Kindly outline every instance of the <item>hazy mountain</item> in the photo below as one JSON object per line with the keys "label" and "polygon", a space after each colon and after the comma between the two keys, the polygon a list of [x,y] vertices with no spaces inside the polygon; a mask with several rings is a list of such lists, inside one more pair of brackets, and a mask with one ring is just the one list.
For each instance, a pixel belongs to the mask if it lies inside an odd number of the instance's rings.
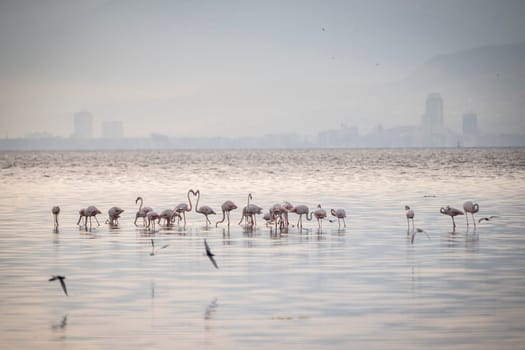
{"label": "hazy mountain", "polygon": [[445,122],[455,128],[459,127],[462,114],[469,111],[477,113],[480,127],[485,132],[525,132],[525,43],[507,45],[479,47],[450,54],[436,56],[430,59],[419,69],[404,81],[405,93],[411,94],[438,92],[442,95],[445,105]]}

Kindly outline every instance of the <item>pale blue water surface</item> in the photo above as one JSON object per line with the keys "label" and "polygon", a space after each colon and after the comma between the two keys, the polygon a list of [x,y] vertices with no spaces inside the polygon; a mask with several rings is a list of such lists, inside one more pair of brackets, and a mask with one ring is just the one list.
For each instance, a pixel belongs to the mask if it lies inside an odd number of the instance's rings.
{"label": "pale blue water surface", "polygon": [[[188,348],[239,349],[422,349],[524,349],[525,336],[525,149],[415,149],[407,150],[194,151],[140,152],[0,152],[0,273],[0,348],[5,349],[163,349]],[[253,202],[267,210],[274,204],[284,201],[316,207],[347,209],[347,228],[325,221],[320,231],[315,221],[306,222],[302,231],[295,227],[297,216],[290,213],[291,224],[287,233],[268,228],[260,215],[253,231],[237,224],[249,192]],[[134,226],[137,195],[158,212],[184,202],[189,188],[201,190],[200,205],[209,205],[219,213],[222,202],[230,199],[237,204],[229,231],[225,224],[206,227],[202,214],[188,213],[186,226],[158,227],[155,232]],[[499,217],[467,229],[465,217],[456,217],[458,227],[453,234],[451,219],[438,212],[446,204],[460,209],[467,199],[480,203],[479,217],[494,215]],[[77,227],[78,210],[91,204],[101,209],[100,225],[86,231]],[[403,206],[415,209],[415,226],[426,230],[431,239],[419,232],[411,245]],[[104,225],[110,206],[125,208],[118,227]],[[53,232],[52,206],[61,206],[59,234]],[[63,294],[58,281],[47,281],[54,274],[65,275],[69,296]],[[205,237],[220,267],[216,270],[204,254]],[[151,256],[151,238],[160,246],[170,245]]]}

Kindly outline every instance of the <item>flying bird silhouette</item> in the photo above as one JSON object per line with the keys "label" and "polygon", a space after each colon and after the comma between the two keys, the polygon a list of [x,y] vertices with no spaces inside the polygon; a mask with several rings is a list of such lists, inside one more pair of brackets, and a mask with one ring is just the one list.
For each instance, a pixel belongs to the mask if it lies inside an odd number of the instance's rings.
{"label": "flying bird silhouette", "polygon": [[208,244],[207,243],[206,239],[204,239],[205,251],[206,249],[206,254],[214,266],[218,269],[219,269],[217,264],[214,258],[214,254],[211,251]]}
{"label": "flying bird silhouette", "polygon": [[492,215],[494,216],[484,217],[479,219],[478,222],[479,223],[481,223],[483,221],[490,221],[491,219],[498,218],[498,216],[496,216]]}
{"label": "flying bird silhouette", "polygon": [[68,295],[66,287],[64,280],[67,277],[58,275],[53,275],[49,280],[49,281],[53,281],[58,279],[60,282],[61,286],[63,290],[67,297]]}

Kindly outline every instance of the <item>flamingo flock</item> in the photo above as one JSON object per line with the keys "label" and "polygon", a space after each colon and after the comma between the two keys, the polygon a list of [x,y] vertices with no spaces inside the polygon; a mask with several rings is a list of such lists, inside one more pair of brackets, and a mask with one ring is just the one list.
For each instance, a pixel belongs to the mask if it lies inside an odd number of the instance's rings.
{"label": "flamingo flock", "polygon": [[[165,226],[180,225],[181,220],[186,227],[186,213],[193,211],[204,216],[206,226],[213,224],[208,216],[217,215],[213,208],[207,205],[199,205],[201,194],[200,190],[189,189],[187,193],[187,201],[176,205],[174,209],[165,209],[158,214],[152,207],[144,206],[144,199],[140,196],[136,198],[135,203],[139,205],[138,209],[135,215],[134,226],[141,226],[136,222],[142,217],[142,227],[155,231],[157,225],[161,225],[162,220]],[[312,212],[306,204],[294,205],[287,201],[275,204],[263,216],[267,226],[274,226],[276,231],[286,229],[290,226],[289,217],[290,212],[298,215],[296,226],[299,230],[303,228],[303,216],[306,222],[316,218],[318,231],[322,231],[323,222],[326,218],[331,224],[337,219],[339,230],[342,222],[344,229],[347,225],[345,220],[347,216],[345,209],[341,208],[332,208],[329,212],[333,220],[328,218],[328,212],[319,204]],[[466,215],[467,229],[470,224],[468,216],[469,213],[476,228],[476,221],[473,215],[479,212],[479,204],[467,200],[463,205],[463,211],[450,206],[440,207],[440,213],[451,217],[454,233],[456,228],[455,216]],[[251,228],[256,227],[256,216],[262,214],[263,208],[251,202],[253,196],[250,192],[247,197],[247,204],[242,209],[241,218],[238,224],[245,222],[246,227]],[[98,226],[101,226],[96,216],[102,212],[93,205],[79,210],[78,225],[87,229],[92,227],[92,218],[94,218]],[[239,208],[232,200],[223,201],[221,206],[222,218],[214,223],[216,227],[225,221],[229,230],[231,224],[230,213]],[[407,223],[407,234],[413,231],[412,242],[416,232],[414,222],[415,212],[410,206],[406,205],[405,212]],[[108,210],[108,219],[106,223],[118,227],[120,215],[125,211],[119,207],[115,206]],[[55,230],[58,234],[58,216],[61,209],[55,205],[52,209]],[[498,216],[480,218],[478,222],[490,220]],[[419,228],[417,232],[424,232]],[[193,205],[192,197],[195,202]]]}

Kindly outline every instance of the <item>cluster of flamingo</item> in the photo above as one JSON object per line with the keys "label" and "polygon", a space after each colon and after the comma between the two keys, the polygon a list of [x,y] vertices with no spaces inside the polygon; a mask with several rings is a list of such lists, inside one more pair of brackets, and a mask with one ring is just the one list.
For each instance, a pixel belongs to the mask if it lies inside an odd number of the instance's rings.
{"label": "cluster of flamingo", "polygon": [[[135,202],[139,207],[135,215],[134,225],[138,226],[137,220],[142,217],[142,226],[155,230],[155,224],[161,224],[161,219],[168,226],[176,222],[179,226],[181,221],[186,225],[186,214],[194,208],[195,212],[204,215],[206,226],[212,225],[209,216],[217,213],[209,206],[199,204],[201,194],[199,190],[190,189],[187,193],[187,202],[180,203],[173,209],[166,209],[159,213],[148,206],[144,206],[144,201],[142,197],[137,197]],[[303,216],[310,222],[315,216],[320,230],[322,229],[322,221],[327,218],[327,211],[319,204],[316,209],[312,211],[305,205],[293,206],[290,202],[285,201],[279,204],[274,204],[263,217],[267,225],[275,225],[275,229],[279,228],[282,230],[290,225],[288,214],[293,213],[298,214],[297,228],[303,228]],[[248,196],[247,205],[243,207],[239,226],[244,220],[248,227],[254,227],[256,223],[256,216],[262,214],[264,209],[250,202],[253,198],[251,192]],[[90,229],[92,225],[92,218],[95,218],[97,224],[101,226],[96,216],[102,213],[94,205],[80,210],[77,224],[88,229],[88,220]],[[234,202],[228,200],[221,204],[222,218],[214,224],[217,228],[220,223],[226,222],[230,228],[230,212],[238,208]],[[124,210],[118,207],[113,207],[108,210],[108,219],[106,223],[112,225],[118,225],[118,220]],[[339,209],[331,209],[330,213],[338,220],[339,227],[341,227],[341,220],[346,228],[346,211],[340,207]],[[54,216],[55,230],[58,230],[58,216],[61,209],[57,205],[51,210]],[[194,206],[192,202],[192,196],[197,198]],[[336,221],[327,219],[332,222]]]}
{"label": "cluster of flamingo", "polygon": [[[479,212],[479,205],[471,201],[467,201],[463,203],[463,207],[464,211],[448,206],[440,208],[440,213],[451,217],[453,225],[453,232],[455,232],[456,225],[454,217],[460,215],[465,215],[467,223],[467,228],[469,225],[468,214],[471,213],[472,221],[475,228],[476,226],[476,222],[474,216],[474,214]],[[407,232],[410,232],[410,220],[412,220],[412,230],[414,233],[414,220],[415,214],[414,210],[407,205],[405,207],[407,222]],[[482,218],[478,221],[480,222],[483,220],[489,220],[496,216],[492,216],[489,218]]]}
{"label": "cluster of flamingo", "polygon": [[[200,196],[200,190],[196,190],[190,189],[187,193],[187,202],[179,203],[173,210],[169,209],[164,210],[159,216],[151,207],[143,207],[143,200],[141,196],[136,199],[136,203],[140,202],[139,210],[137,211],[134,224],[137,225],[138,218],[142,217],[144,226],[148,228],[155,226],[155,219],[160,225],[160,219],[164,219],[167,225],[173,224],[176,220],[178,225],[182,219],[186,226],[186,212],[191,212],[193,208],[192,196],[197,197],[195,204],[195,212],[204,215],[206,225],[212,225],[209,215],[216,215],[216,212],[209,206],[205,205],[199,206]],[[309,208],[304,205],[294,206],[286,201],[282,203],[273,205],[267,213],[263,217],[267,225],[274,225],[282,229],[289,226],[288,213],[291,212],[300,215],[296,226],[302,229],[302,216],[305,215],[306,220],[311,220],[315,216],[318,222],[319,229],[322,229],[322,220],[328,216],[326,212],[319,204],[316,210],[309,213]],[[248,194],[247,205],[242,208],[241,219],[238,224],[240,225],[245,221],[246,225],[252,227],[256,225],[256,215],[262,214],[263,209],[257,205],[249,202],[253,199],[252,193]],[[229,213],[239,207],[229,199],[221,204],[222,218],[214,224],[217,228],[220,223],[227,221],[228,228],[231,222]],[[337,218],[340,226],[342,220],[345,228],[346,226],[345,218],[346,214],[345,209],[332,209],[331,214]]]}

